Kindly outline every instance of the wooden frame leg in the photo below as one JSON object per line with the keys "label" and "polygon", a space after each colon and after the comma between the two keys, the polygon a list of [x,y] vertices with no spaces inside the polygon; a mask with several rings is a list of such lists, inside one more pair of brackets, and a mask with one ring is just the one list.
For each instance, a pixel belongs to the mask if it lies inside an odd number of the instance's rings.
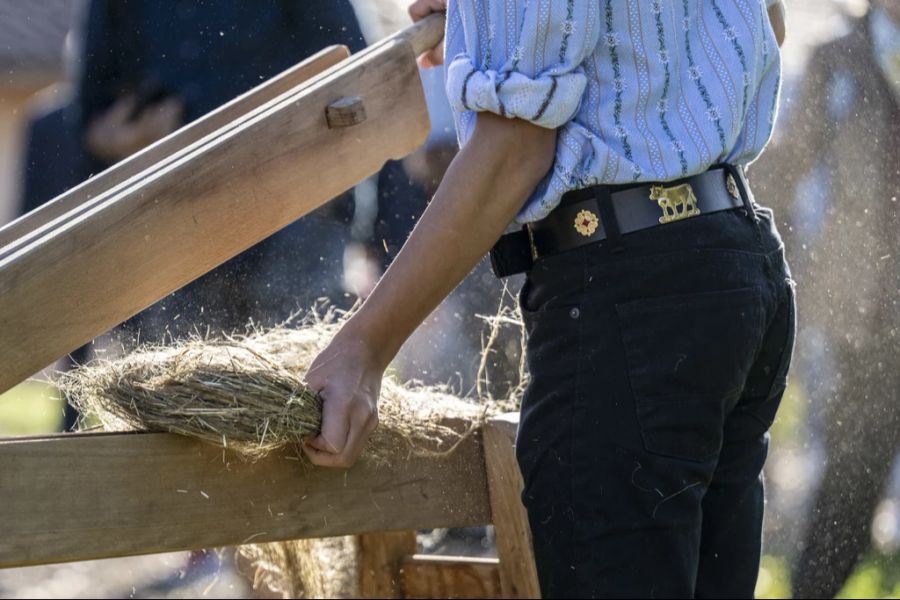
{"label": "wooden frame leg", "polygon": [[521,500],[523,481],[515,456],[515,438],[519,420],[519,413],[508,413],[489,420],[484,427],[484,445],[492,518],[496,532],[496,540],[500,571],[501,588],[504,598],[540,598],[540,591],[534,559],[531,534],[526,512]]}
{"label": "wooden frame leg", "polygon": [[405,598],[495,598],[502,597],[498,563],[497,559],[454,556],[422,555],[414,555],[405,561],[402,574]]}
{"label": "wooden frame leg", "polygon": [[404,598],[402,566],[408,558],[416,553],[416,531],[381,532],[358,535],[359,598]]}

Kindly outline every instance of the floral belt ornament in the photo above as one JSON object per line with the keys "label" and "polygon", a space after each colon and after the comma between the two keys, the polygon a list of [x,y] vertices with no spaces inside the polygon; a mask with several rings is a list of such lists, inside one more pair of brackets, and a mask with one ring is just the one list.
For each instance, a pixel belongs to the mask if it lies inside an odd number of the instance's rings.
{"label": "floral belt ornament", "polygon": [[588,210],[580,210],[575,217],[574,226],[577,232],[585,237],[589,237],[595,233],[599,225],[599,219],[597,215]]}
{"label": "floral belt ornament", "polygon": [[658,186],[652,186],[650,192],[650,201],[656,201],[663,213],[658,222],[662,224],[678,221],[699,215],[701,211],[697,205],[697,199],[690,184],[686,183],[672,187]]}

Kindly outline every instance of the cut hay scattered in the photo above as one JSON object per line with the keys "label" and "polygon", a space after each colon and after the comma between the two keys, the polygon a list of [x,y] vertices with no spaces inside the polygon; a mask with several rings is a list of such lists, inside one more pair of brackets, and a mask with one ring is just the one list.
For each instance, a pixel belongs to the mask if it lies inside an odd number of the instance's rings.
{"label": "cut hay scattered", "polygon": [[[322,318],[311,317],[294,329],[285,327],[219,340],[193,338],[165,346],[145,347],[116,359],[97,361],[63,375],[58,382],[62,390],[83,415],[92,415],[109,431],[161,431],[190,436],[224,447],[248,460],[256,460],[273,451],[319,433],[322,401],[303,384],[303,377],[315,356],[330,340],[341,323],[342,316],[331,312]],[[360,460],[377,460],[405,452],[413,455],[449,453],[490,415],[511,409],[508,404],[493,401],[477,403],[458,398],[443,388],[400,383],[388,376],[383,383],[379,405],[379,424]],[[243,546],[239,551],[256,566],[256,582],[290,597],[349,597],[355,595],[356,575],[355,539],[335,538],[327,540],[301,540]],[[492,326],[499,327],[506,316],[498,314]]]}

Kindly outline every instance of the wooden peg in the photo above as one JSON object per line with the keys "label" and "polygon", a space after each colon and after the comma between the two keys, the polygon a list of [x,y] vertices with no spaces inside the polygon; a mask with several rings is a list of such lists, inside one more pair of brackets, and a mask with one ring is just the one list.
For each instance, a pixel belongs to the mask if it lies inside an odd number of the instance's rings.
{"label": "wooden peg", "polygon": [[359,124],[365,121],[367,117],[365,107],[361,98],[356,96],[343,97],[329,105],[326,109],[326,115],[329,128],[334,129],[349,127]]}

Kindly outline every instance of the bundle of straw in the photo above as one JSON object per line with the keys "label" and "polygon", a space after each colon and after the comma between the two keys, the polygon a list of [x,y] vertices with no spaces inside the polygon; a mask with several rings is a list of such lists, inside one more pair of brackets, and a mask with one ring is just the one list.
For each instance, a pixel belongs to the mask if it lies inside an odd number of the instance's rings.
{"label": "bundle of straw", "polygon": [[[333,316],[328,320],[317,320],[295,329],[279,328],[221,340],[189,339],[167,346],[149,346],[113,360],[97,361],[60,376],[59,387],[82,414],[95,416],[107,431],[145,430],[170,432],[193,437],[231,449],[250,461],[319,433],[322,402],[303,382],[303,375],[316,355],[331,338],[341,322]],[[468,433],[444,424],[452,418],[470,421],[473,430],[491,408],[462,400],[440,388],[401,384],[389,377],[384,380],[379,408],[380,424],[364,456],[374,460],[389,452],[395,454],[399,439],[414,453],[448,452]]]}
{"label": "bundle of straw", "polygon": [[193,340],[174,347],[148,348],[115,360],[72,371],[63,377],[60,383],[69,398],[82,413],[97,415],[106,430],[144,430],[165,431],[194,437],[230,448],[251,459],[261,456],[288,443],[296,443],[318,431],[321,423],[321,399],[304,385],[298,373],[288,370],[244,341],[218,342]]}

